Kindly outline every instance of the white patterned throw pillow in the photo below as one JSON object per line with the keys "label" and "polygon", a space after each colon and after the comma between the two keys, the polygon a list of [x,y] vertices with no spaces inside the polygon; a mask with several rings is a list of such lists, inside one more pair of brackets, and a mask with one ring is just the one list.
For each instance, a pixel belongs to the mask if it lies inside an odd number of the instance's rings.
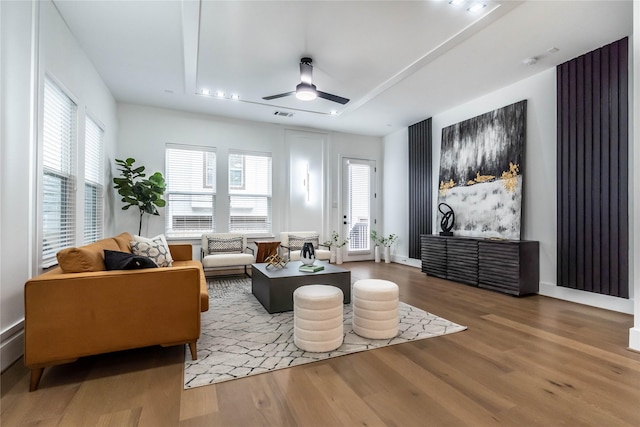
{"label": "white patterned throw pillow", "polygon": [[162,244],[130,241],[130,246],[133,254],[135,255],[144,256],[151,259],[153,261],[160,267],[167,267],[171,265],[167,258],[167,254],[166,249]]}
{"label": "white patterned throw pillow", "polygon": [[289,238],[289,243],[288,243],[290,250],[301,250],[304,243],[307,242],[311,242],[316,250],[319,244],[319,234],[314,235],[304,236],[290,235]]}
{"label": "white patterned throw pillow", "polygon": [[243,238],[241,237],[226,238],[218,237],[214,238],[210,237],[206,240],[208,241],[207,255],[218,254],[223,254],[242,253],[243,249]]}
{"label": "white patterned throw pillow", "polygon": [[163,234],[150,239],[139,236],[134,236],[134,241],[130,241],[130,247],[133,254],[145,256],[150,258],[160,267],[168,267],[172,265],[173,260],[167,243]]}

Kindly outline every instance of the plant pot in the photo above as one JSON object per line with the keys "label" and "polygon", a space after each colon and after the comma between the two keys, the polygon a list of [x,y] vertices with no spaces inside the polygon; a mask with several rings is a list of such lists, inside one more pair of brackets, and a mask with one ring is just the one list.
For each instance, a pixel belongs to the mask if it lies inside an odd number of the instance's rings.
{"label": "plant pot", "polygon": [[336,263],[336,252],[337,248],[338,250],[340,249],[333,246],[331,246],[330,249],[330,263]]}
{"label": "plant pot", "polygon": [[336,263],[338,264],[342,264],[343,262],[343,252],[341,246],[340,248],[336,248]]}
{"label": "plant pot", "polygon": [[381,262],[380,249],[380,247],[379,246],[375,246],[374,251],[374,258],[376,263],[377,263]]}
{"label": "plant pot", "polygon": [[390,263],[391,261],[391,254],[390,247],[386,246],[388,247],[384,247],[384,255],[385,263]]}

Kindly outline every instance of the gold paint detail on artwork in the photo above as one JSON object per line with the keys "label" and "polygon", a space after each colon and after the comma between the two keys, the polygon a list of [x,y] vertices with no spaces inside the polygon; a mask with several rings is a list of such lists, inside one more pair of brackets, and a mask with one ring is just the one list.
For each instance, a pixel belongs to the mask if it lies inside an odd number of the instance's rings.
{"label": "gold paint detail on artwork", "polygon": [[519,165],[514,163],[510,162],[510,166],[509,171],[503,171],[501,178],[504,186],[507,192],[512,193],[516,192],[517,184],[517,177],[519,170]]}
{"label": "gold paint detail on artwork", "polygon": [[446,182],[441,181],[439,191],[440,191],[440,195],[444,196],[447,192],[447,191],[455,186],[453,179],[450,179],[449,182],[444,183]]}
{"label": "gold paint detail on artwork", "polygon": [[[500,178],[507,192],[512,193],[516,191],[517,185],[517,178],[519,170],[519,165],[511,162],[509,164],[509,171],[503,171]],[[484,183],[496,180],[496,176],[490,175],[481,175],[479,171],[477,171],[475,179],[467,181],[466,185],[469,186],[480,183]],[[439,189],[440,193],[442,196],[446,195],[447,191],[456,185],[452,178],[447,182],[441,181]]]}
{"label": "gold paint detail on artwork", "polygon": [[475,178],[473,180],[469,180],[467,183],[468,186],[474,185],[478,183],[483,183],[495,180],[496,177],[492,175],[480,175],[480,172],[478,171]]}

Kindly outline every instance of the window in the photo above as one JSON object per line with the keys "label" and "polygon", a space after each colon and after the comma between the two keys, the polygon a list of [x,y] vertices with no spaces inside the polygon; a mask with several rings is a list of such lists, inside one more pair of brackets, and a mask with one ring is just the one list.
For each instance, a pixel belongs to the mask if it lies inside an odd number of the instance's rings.
{"label": "window", "polygon": [[271,155],[267,153],[247,153],[232,151],[229,157],[229,199],[230,205],[229,232],[238,232],[270,233],[272,229],[271,209],[272,187],[272,162]]}
{"label": "window", "polygon": [[92,243],[102,238],[104,180],[103,160],[104,144],[104,132],[98,124],[87,116],[85,128],[85,183],[84,206],[84,244]]}
{"label": "window", "polygon": [[216,173],[216,153],[214,148],[187,147],[183,146],[168,145],[165,154],[167,188],[166,193],[167,205],[165,209],[166,219],[166,235],[172,237],[200,237],[203,232],[215,231]]}
{"label": "window", "polygon": [[245,183],[244,170],[245,165],[244,156],[239,154],[230,154],[229,159],[229,185],[231,189],[245,190]]}
{"label": "window", "polygon": [[214,152],[205,152],[203,160],[204,160],[204,188],[215,188],[216,161],[216,157]]}
{"label": "window", "polygon": [[43,100],[42,187],[42,201],[41,268],[47,268],[57,263],[56,254],[59,250],[71,246],[75,243],[75,221],[74,188],[76,179],[73,169],[73,152],[76,139],[76,104],[55,84],[49,78],[45,78]]}

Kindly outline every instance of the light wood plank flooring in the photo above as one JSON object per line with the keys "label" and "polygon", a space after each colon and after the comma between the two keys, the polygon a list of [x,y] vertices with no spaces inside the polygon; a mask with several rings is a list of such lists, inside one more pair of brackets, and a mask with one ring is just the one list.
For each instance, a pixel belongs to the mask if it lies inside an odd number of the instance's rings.
{"label": "light wood plank flooring", "polygon": [[633,322],[631,316],[538,296],[517,298],[428,277],[414,268],[397,264],[345,263],[356,279],[373,277],[394,280],[400,287],[401,300],[468,327],[466,332],[393,346],[196,389],[183,390],[182,370],[185,350],[182,346],[169,348],[155,347],[84,358],[71,364],[46,369],[38,392],[28,393],[28,372],[19,362],[2,374],[1,426],[358,426],[640,426],[640,354],[626,350],[629,330]]}

